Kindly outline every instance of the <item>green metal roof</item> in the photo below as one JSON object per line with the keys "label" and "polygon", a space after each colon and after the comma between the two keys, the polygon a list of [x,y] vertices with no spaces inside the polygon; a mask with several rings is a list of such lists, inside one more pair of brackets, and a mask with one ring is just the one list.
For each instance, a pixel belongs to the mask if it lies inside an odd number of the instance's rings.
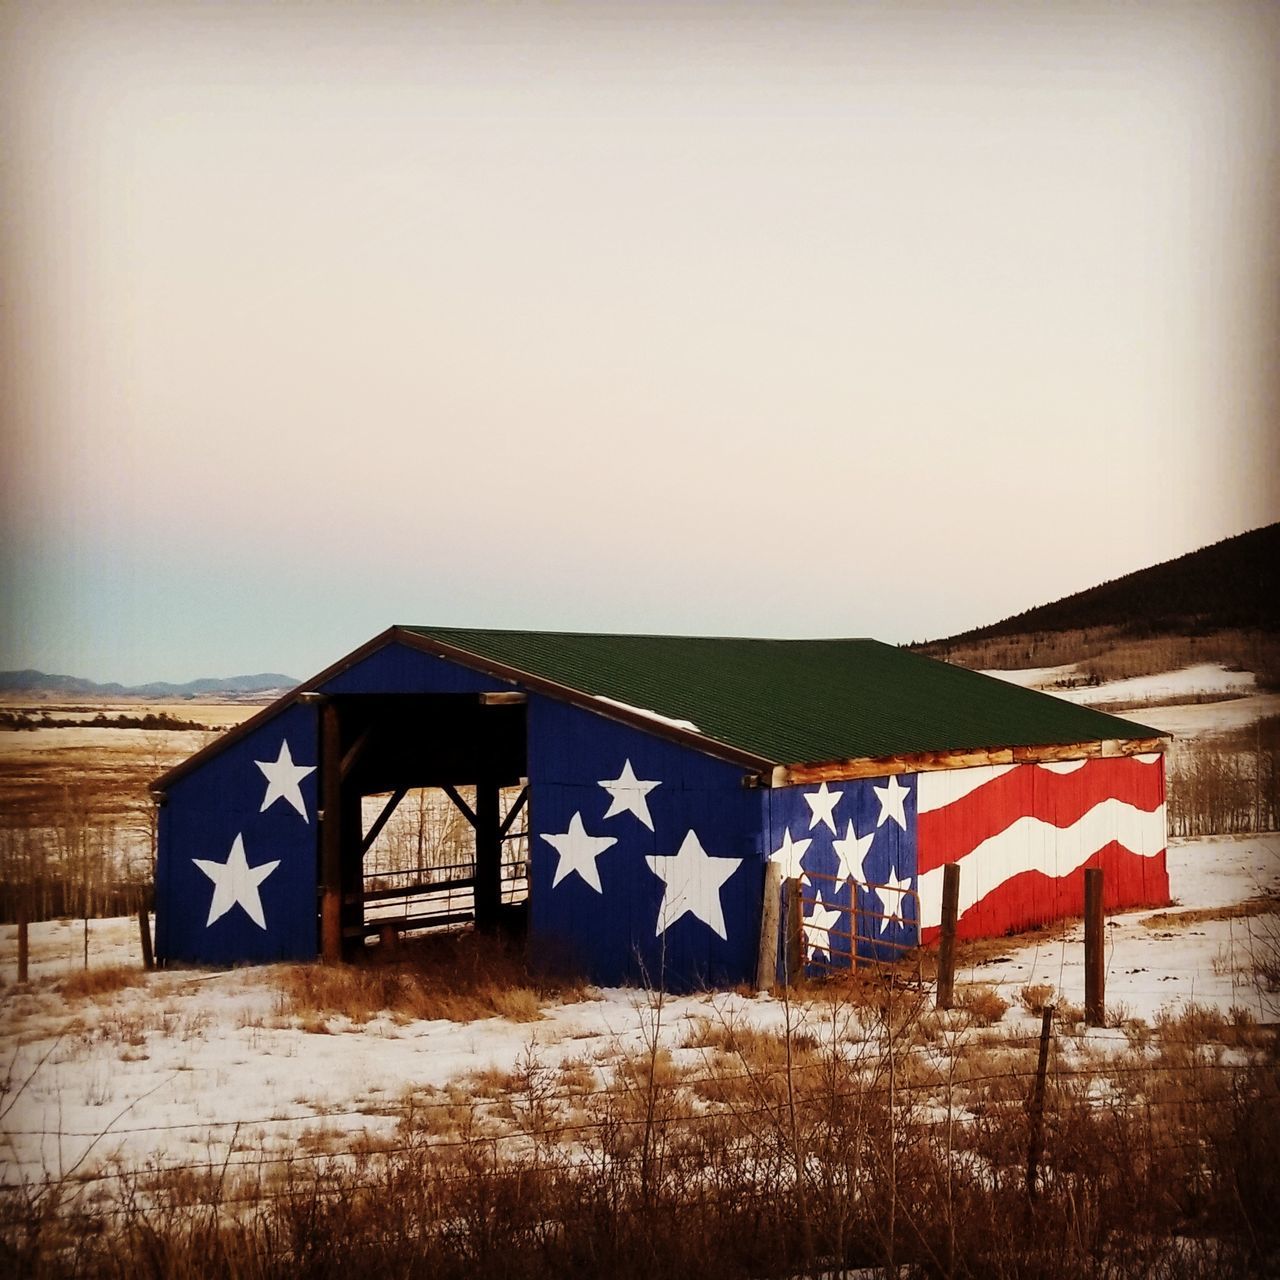
{"label": "green metal roof", "polygon": [[706,737],[776,764],[788,765],[886,757],[911,753],[968,751],[1158,737],[1160,731],[870,639],[793,640],[481,630],[414,626],[397,628],[481,660],[592,697],[603,697],[677,721],[690,721]]}

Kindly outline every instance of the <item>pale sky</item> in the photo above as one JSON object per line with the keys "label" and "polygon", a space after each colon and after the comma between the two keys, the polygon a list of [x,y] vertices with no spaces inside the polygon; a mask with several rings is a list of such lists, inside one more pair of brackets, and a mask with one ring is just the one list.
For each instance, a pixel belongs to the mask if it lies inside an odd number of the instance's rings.
{"label": "pale sky", "polygon": [[1280,517],[1280,5],[866,5],[193,5],[100,3],[0,5],[0,282],[3,372],[3,621],[0,663],[128,682],[277,670],[305,677],[392,623],[925,639],[981,624]]}

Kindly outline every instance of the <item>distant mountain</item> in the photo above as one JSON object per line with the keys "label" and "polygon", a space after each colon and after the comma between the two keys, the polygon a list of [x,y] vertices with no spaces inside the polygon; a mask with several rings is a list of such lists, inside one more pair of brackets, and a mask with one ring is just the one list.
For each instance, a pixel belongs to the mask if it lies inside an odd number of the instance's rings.
{"label": "distant mountain", "polygon": [[77,677],[28,670],[0,672],[0,694],[45,694],[146,697],[155,698],[187,698],[212,695],[252,695],[289,689],[300,683],[296,678],[278,673],[266,673],[225,678],[201,678],[186,683],[154,682],[133,686],[126,686],[116,682],[100,683]]}
{"label": "distant mountain", "polygon": [[1201,635],[1233,629],[1280,633],[1280,522],[1211,545],[982,627],[916,647],[929,652],[1004,637],[1105,628],[1136,638],[1166,635]]}

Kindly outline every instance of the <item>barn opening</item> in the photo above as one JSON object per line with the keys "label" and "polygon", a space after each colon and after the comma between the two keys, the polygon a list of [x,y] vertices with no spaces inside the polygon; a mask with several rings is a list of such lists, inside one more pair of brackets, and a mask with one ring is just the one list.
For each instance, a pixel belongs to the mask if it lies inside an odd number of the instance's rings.
{"label": "barn opening", "polygon": [[353,953],[374,936],[390,942],[405,932],[473,923],[478,930],[518,932],[524,928],[528,886],[526,706],[522,694],[334,695],[321,700],[320,808],[324,815],[320,852],[321,950],[328,958]]}

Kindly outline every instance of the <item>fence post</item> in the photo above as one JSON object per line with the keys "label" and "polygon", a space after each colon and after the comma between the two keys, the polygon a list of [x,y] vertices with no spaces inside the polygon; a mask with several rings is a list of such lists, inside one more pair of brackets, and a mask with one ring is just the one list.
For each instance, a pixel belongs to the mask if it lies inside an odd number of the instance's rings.
{"label": "fence post", "polygon": [[939,950],[936,1004],[939,1009],[951,1009],[953,998],[956,931],[958,916],[959,880],[960,869],[958,863],[949,863],[944,866],[941,931]]}
{"label": "fence post", "polygon": [[782,881],[780,864],[770,860],[765,866],[764,883],[756,981],[757,991],[764,992],[770,990],[776,982],[777,969],[780,896]]}
{"label": "fence post", "polygon": [[1043,1008],[1037,1071],[1029,1108],[1030,1116],[1030,1132],[1026,1178],[1026,1191],[1028,1196],[1034,1198],[1037,1190],[1037,1176],[1038,1164],[1042,1150],[1042,1133],[1043,1111],[1049,1047],[1054,1006],[1050,1004]]}
{"label": "fence post", "polygon": [[799,878],[793,878],[786,881],[785,954],[785,975],[787,984],[791,985],[803,973],[803,919],[801,882]]}
{"label": "fence post", "polygon": [[1085,1015],[1088,1026],[1102,1026],[1105,1022],[1105,963],[1103,897],[1103,872],[1101,868],[1087,868],[1084,874],[1085,904]]}
{"label": "fence post", "polygon": [[18,983],[27,983],[29,974],[29,933],[28,910],[25,899],[18,908],[18,954],[17,963],[18,967],[17,978]]}
{"label": "fence post", "polygon": [[144,904],[138,911],[138,918],[140,938],[144,969],[150,971],[154,969],[154,960],[149,913]]}

